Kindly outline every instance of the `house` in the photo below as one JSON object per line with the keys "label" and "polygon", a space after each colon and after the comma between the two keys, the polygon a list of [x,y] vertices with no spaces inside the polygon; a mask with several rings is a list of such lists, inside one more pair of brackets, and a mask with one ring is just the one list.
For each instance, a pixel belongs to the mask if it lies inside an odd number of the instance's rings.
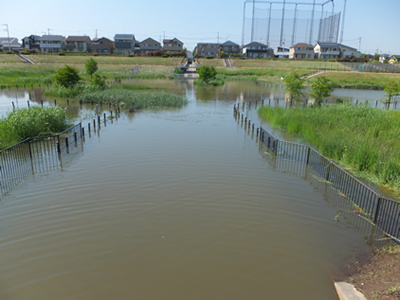
{"label": "house", "polygon": [[114,37],[114,48],[115,46],[114,52],[120,54],[134,54],[135,50],[135,42],[136,44],[135,36],[132,34],[116,34]]}
{"label": "house", "polygon": [[379,62],[381,63],[385,63],[385,62],[390,60],[391,56],[388,54],[381,54],[379,58]]}
{"label": "house", "polygon": [[289,54],[289,59],[313,59],[314,57],[314,48],[312,45],[305,43],[298,43],[290,47]]}
{"label": "house", "polygon": [[276,58],[282,59],[286,59],[290,57],[289,56],[290,49],[285,47],[278,46],[274,51],[275,57]]}
{"label": "house", "polygon": [[113,52],[114,48],[114,42],[107,38],[103,37],[101,38],[96,38],[92,40],[92,52],[95,53],[111,54]]}
{"label": "house", "polygon": [[40,51],[40,44],[39,42],[40,36],[36,35],[31,35],[27,37],[24,37],[22,40],[22,48],[23,48]]}
{"label": "house", "polygon": [[344,45],[340,44],[340,57],[343,58],[360,58],[361,54],[361,52],[354,48]]}
{"label": "house", "polygon": [[340,57],[340,44],[334,43],[317,42],[314,47],[315,58],[322,59],[335,59]]}
{"label": "house", "polygon": [[9,50],[19,49],[21,48],[21,44],[18,42],[18,38],[12,37],[0,37],[0,49]]}
{"label": "house", "polygon": [[149,38],[146,39],[139,43],[140,49],[140,54],[143,55],[152,52],[161,50],[161,43],[149,37]]}
{"label": "house", "polygon": [[243,46],[242,51],[243,54],[245,58],[255,59],[258,58],[273,58],[274,54],[273,49],[269,48],[268,47],[267,45],[257,42],[252,42],[248,44]]}
{"label": "house", "polygon": [[203,57],[210,56],[219,57],[220,55],[220,49],[221,45],[218,43],[198,43],[196,49],[196,54],[199,56]]}
{"label": "house", "polygon": [[65,41],[65,50],[73,52],[87,52],[85,51],[91,52],[92,42],[89,36],[69,36]]}
{"label": "house", "polygon": [[240,54],[240,46],[237,44],[231,41],[226,41],[226,42],[220,45],[220,51],[224,53],[225,55]]}
{"label": "house", "polygon": [[166,52],[174,54],[178,54],[182,52],[183,48],[183,43],[179,40],[176,38],[172,39],[164,39],[163,42],[163,51]]}
{"label": "house", "polygon": [[43,35],[43,36],[39,38],[40,47],[42,52],[51,53],[57,52],[61,52],[64,49],[65,45],[65,37],[64,37],[60,35]]}

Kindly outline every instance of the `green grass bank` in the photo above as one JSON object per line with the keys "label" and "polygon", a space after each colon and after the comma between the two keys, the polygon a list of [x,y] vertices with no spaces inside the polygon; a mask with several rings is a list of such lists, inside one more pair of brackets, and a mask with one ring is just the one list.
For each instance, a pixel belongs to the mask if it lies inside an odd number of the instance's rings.
{"label": "green grass bank", "polygon": [[286,109],[277,107],[262,107],[257,111],[265,120],[275,127],[280,128],[303,139],[306,143],[310,144],[324,155],[337,162],[357,176],[362,177],[400,193],[400,111],[385,111],[365,106],[353,106],[346,104],[338,104],[330,106],[324,106],[319,109],[315,107]]}

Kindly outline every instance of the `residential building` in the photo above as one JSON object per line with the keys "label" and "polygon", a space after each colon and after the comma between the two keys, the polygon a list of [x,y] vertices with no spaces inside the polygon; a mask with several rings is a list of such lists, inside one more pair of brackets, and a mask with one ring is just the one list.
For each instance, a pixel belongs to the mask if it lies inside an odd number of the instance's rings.
{"label": "residential building", "polygon": [[132,34],[116,34],[114,37],[115,46],[114,52],[120,54],[134,54],[135,50],[135,42],[136,44],[135,36]]}
{"label": "residential building", "polygon": [[384,61],[389,61],[391,57],[389,54],[381,54],[379,58],[379,62],[382,63],[386,62]]}
{"label": "residential building", "polygon": [[146,39],[139,43],[140,47],[140,54],[143,55],[152,52],[161,50],[161,43],[149,37],[149,38]]}
{"label": "residential building", "polygon": [[334,43],[317,42],[314,47],[315,58],[322,59],[335,59],[340,57],[340,44]]}
{"label": "residential building", "polygon": [[354,48],[341,44],[340,45],[340,57],[343,58],[360,58],[361,54],[361,52]]}
{"label": "residential building", "polygon": [[196,54],[199,56],[203,57],[210,56],[219,57],[220,55],[220,49],[221,45],[218,43],[198,43],[196,49]]}
{"label": "residential building", "polygon": [[220,47],[220,51],[223,51],[225,55],[240,54],[240,46],[237,44],[231,41],[226,41],[226,42],[221,44]]}
{"label": "residential building", "polygon": [[268,47],[267,45],[257,42],[252,42],[248,44],[244,46],[243,45],[242,52],[245,58],[255,59],[258,58],[272,58],[274,57],[274,53],[273,49]]}
{"label": "residential building", "polygon": [[27,49],[33,50],[40,51],[40,44],[39,42],[40,36],[36,35],[31,35],[27,37],[24,37],[22,40],[22,48]]}
{"label": "residential building", "polygon": [[92,52],[95,53],[111,54],[113,52],[114,48],[114,42],[107,38],[103,37],[101,38],[96,38],[92,40]]}
{"label": "residential building", "polygon": [[305,43],[298,43],[290,47],[289,54],[289,59],[313,59],[314,57],[314,48],[312,45]]}
{"label": "residential building", "polygon": [[91,52],[92,42],[89,36],[69,36],[65,41],[65,48],[67,51],[76,52],[87,52],[85,51]]}
{"label": "residential building", "polygon": [[283,59],[287,59],[289,58],[289,54],[290,50],[289,48],[278,46],[280,47],[275,48],[274,52],[275,56],[275,58]]}
{"label": "residential building", "polygon": [[18,42],[18,38],[13,37],[7,38],[9,37],[0,37],[0,49],[9,50],[19,49],[21,48],[21,44]]}
{"label": "residential building", "polygon": [[56,52],[60,52],[64,49],[65,45],[65,37],[64,37],[60,35],[44,35],[39,39],[40,47],[42,52],[51,53]]}
{"label": "residential building", "polygon": [[179,40],[176,38],[172,39],[164,39],[163,42],[163,51],[166,52],[174,54],[178,54],[182,52],[183,48],[183,43]]}

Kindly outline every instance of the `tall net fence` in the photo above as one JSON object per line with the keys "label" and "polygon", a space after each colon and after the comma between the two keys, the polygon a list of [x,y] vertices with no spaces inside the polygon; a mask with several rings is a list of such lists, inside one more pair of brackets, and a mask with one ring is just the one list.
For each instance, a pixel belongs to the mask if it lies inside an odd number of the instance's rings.
{"label": "tall net fence", "polygon": [[242,43],[245,44],[255,41],[265,44],[271,47],[280,46],[289,47],[297,43],[305,43],[314,44],[317,40],[323,42],[332,42],[336,43],[338,40],[341,13],[337,13],[332,15],[332,11],[328,11],[328,7],[322,7],[321,4],[313,6],[311,1],[309,4],[293,4],[293,2],[284,5],[276,1],[272,2],[256,2],[251,1],[244,3]]}

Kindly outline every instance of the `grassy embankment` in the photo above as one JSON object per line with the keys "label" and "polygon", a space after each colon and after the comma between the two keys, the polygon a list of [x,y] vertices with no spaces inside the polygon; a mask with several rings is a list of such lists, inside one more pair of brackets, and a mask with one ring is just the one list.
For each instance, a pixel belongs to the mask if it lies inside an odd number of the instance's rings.
{"label": "grassy embankment", "polygon": [[399,194],[400,190],[400,111],[384,111],[366,106],[354,106],[343,104],[342,105],[324,106],[320,109],[315,108],[297,109],[291,109],[264,107],[259,109],[259,114],[274,126],[278,127],[298,136],[318,149],[321,153],[337,162],[357,176],[365,178],[375,183],[394,190]]}
{"label": "grassy embankment", "polygon": [[[182,58],[142,57],[107,56],[86,56],[32,55],[28,57],[34,61],[36,65],[27,65],[14,55],[0,54],[0,85],[20,86],[33,84],[38,85],[39,83],[43,85],[53,83],[53,78],[57,69],[67,64],[75,67],[80,71],[80,75],[85,79],[89,78],[85,72],[85,61],[92,57],[98,62],[99,73],[107,78],[117,77],[122,78],[137,78],[146,79],[167,78],[179,64]],[[255,80],[275,84],[282,84],[282,78],[294,71],[305,77],[326,69],[325,75],[333,82],[334,87],[366,89],[383,89],[385,82],[390,79],[400,79],[400,74],[382,73],[369,73],[353,72],[347,67],[337,62],[314,60],[284,60],[256,59],[252,60],[230,59],[232,68],[226,69],[223,59],[200,59],[200,64],[214,66],[217,70],[219,75],[223,76],[225,80]],[[141,66],[136,69],[137,74],[131,74],[135,66]],[[307,81],[311,83],[316,78],[314,77]]]}
{"label": "grassy embankment", "polygon": [[[385,82],[392,79],[400,79],[400,74],[386,73],[370,73],[352,72],[351,69],[337,62],[314,60],[281,60],[259,59],[250,60],[230,59],[232,68],[228,69],[225,66],[223,60],[219,59],[209,60],[201,58],[200,63],[203,65],[212,65],[217,69],[218,73],[224,75],[226,80],[256,80],[262,82],[276,84],[283,84],[281,77],[285,77],[295,70],[301,77],[307,77],[313,74],[324,71],[324,76],[328,77],[332,82],[335,88],[375,89],[379,90],[383,90]],[[317,77],[313,77],[305,82],[310,85]]]}
{"label": "grassy embankment", "polygon": [[32,107],[28,109],[20,109],[10,114],[5,118],[0,118],[0,150],[7,148],[29,137],[44,136],[61,132],[72,125],[71,121],[67,118],[64,110],[59,107],[46,108],[36,107]]}

